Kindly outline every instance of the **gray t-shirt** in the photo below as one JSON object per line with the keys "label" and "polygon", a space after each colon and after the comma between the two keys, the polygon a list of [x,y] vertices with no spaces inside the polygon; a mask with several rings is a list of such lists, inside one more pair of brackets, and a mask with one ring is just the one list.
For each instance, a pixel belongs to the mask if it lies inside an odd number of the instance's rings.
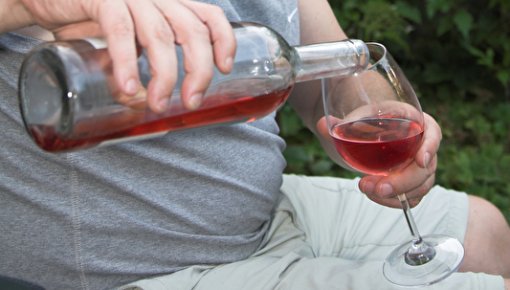
{"label": "gray t-shirt", "polygon": [[[282,172],[286,164],[282,154],[285,144],[279,136],[274,114],[254,122],[171,133],[159,138],[120,144],[71,153],[53,154],[43,152],[31,141],[24,129],[18,108],[17,91],[17,74],[24,55],[38,41],[10,33],[0,36],[0,275],[22,278],[39,284],[49,289],[106,289],[138,279],[172,272],[193,264],[217,264],[243,259],[256,250],[269,224],[272,211],[278,199]],[[279,32],[292,44],[298,44],[298,17],[296,0],[252,0],[229,1],[212,1],[222,7],[230,21],[253,21],[269,25]]]}

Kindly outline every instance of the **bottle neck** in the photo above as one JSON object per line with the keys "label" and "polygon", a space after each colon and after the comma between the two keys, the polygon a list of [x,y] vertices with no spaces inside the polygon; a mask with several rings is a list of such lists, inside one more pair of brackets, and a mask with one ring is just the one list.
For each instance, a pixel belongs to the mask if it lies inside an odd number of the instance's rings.
{"label": "bottle neck", "polygon": [[294,51],[297,55],[294,67],[295,77],[295,82],[300,82],[324,78],[352,75],[367,68],[369,60],[369,52],[367,46],[363,41],[354,39],[349,39],[341,41],[300,46],[294,46]]}

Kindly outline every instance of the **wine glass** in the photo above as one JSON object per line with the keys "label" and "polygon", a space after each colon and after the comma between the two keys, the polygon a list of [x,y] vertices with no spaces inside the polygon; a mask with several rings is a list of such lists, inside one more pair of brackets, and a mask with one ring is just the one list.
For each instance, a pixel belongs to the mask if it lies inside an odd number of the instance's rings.
{"label": "wine glass", "polygon": [[[376,43],[367,43],[370,54],[370,63],[365,71],[349,77],[330,78],[322,80],[323,97],[326,120],[328,131],[340,156],[347,165],[364,174],[379,175],[385,176],[408,166],[412,161],[422,142],[424,130],[424,119],[420,104],[412,87],[394,60],[383,45]],[[405,193],[399,193],[398,198],[401,203],[406,221],[411,233],[412,239],[396,248],[386,259],[383,266],[383,274],[390,282],[402,286],[420,286],[433,284],[445,278],[457,270],[464,255],[464,248],[459,241],[451,237],[440,235],[420,236]]]}

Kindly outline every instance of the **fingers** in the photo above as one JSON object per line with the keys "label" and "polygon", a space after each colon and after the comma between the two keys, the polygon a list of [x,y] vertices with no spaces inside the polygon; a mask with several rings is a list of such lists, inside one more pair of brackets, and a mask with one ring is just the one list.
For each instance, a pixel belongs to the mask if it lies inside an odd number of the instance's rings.
{"label": "fingers", "polygon": [[136,53],[135,30],[133,21],[128,7],[123,0],[110,0],[108,1],[101,1],[101,6],[97,7],[98,13],[98,21],[103,31],[108,44],[108,48],[113,64],[113,71],[116,81],[123,92],[129,95],[134,95],[138,90],[140,85],[136,59]]}
{"label": "fingers", "polygon": [[204,22],[211,32],[210,36],[213,47],[215,64],[221,72],[226,73],[231,72],[236,49],[236,43],[234,34],[230,24],[226,18],[223,11],[220,7],[192,1],[185,1],[183,4],[193,10],[198,17]]}
{"label": "fingers", "polygon": [[326,117],[322,117],[317,121],[316,126],[317,132],[319,133],[322,138],[330,138]]}
{"label": "fingers", "polygon": [[[384,177],[378,177],[380,182],[376,182],[376,189],[369,193],[362,189],[366,185],[361,183],[367,182],[365,180],[361,179],[359,186],[361,191],[365,192],[367,197],[371,200],[379,204],[395,208],[401,208],[401,204],[397,197],[397,193],[396,189],[394,194],[387,195],[382,193],[388,185],[386,185],[386,181],[382,180]],[[435,182],[435,175],[431,175],[422,183],[416,187],[411,189],[406,192],[399,192],[401,193],[405,193],[408,199],[408,201],[411,207],[416,207],[422,199],[428,192]],[[390,183],[391,190],[393,191],[393,187]]]}
{"label": "fingers", "polygon": [[175,52],[175,44],[182,45],[184,57],[185,76],[181,90],[183,100],[186,107],[192,109],[197,107],[213,75],[213,69],[215,64],[222,73],[231,72],[236,44],[232,29],[222,10],[218,6],[187,0],[70,0],[58,2],[49,0],[23,0],[23,4],[36,23],[50,30],[62,39],[101,36],[106,38],[109,53],[112,60],[114,78],[121,94],[128,96],[142,95],[143,91],[140,82],[137,65],[137,41],[147,51],[152,77],[147,89],[147,97],[150,107],[155,111],[162,111],[175,86],[177,75],[176,70],[177,62]]}
{"label": "fingers", "polygon": [[424,113],[424,117],[425,129],[424,134],[423,143],[416,155],[415,160],[418,165],[424,168],[428,167],[428,166],[432,159],[437,153],[439,149],[442,137],[441,128],[433,118],[429,114]]}
{"label": "fingers", "polygon": [[181,89],[182,99],[186,108],[193,109],[198,107],[205,92],[213,76],[213,69],[215,64],[221,72],[228,73],[232,67],[232,62],[235,52],[235,40],[231,26],[220,8],[212,5],[185,0],[166,1],[162,0],[143,1],[131,0],[110,0],[99,2],[98,19],[107,41],[109,50],[113,63],[113,70],[116,82],[124,93],[128,95],[135,95],[141,88],[137,67],[136,50],[136,39],[141,46],[146,49],[152,77],[147,90],[147,96],[150,108],[157,112],[163,111],[177,81],[177,62],[175,50],[175,44],[181,45],[183,51],[185,76]]}
{"label": "fingers", "polygon": [[397,205],[398,208],[400,203],[396,202],[396,196],[399,194],[405,193],[409,200],[412,206],[417,204],[413,203],[416,199],[420,199],[427,194],[430,189],[434,184],[435,180],[435,171],[437,164],[437,158],[435,155],[427,168],[423,168],[415,162],[400,172],[392,174],[388,176],[366,176],[362,177],[359,183],[360,190],[365,193],[372,200],[385,205],[392,206]]}
{"label": "fingers", "polygon": [[[232,29],[223,12],[220,8],[212,5],[184,0],[178,3],[188,9],[182,9],[181,13],[165,14],[167,20],[171,25],[176,37],[176,43],[182,46],[184,57],[184,67],[186,74],[182,85],[181,92],[183,101],[186,107],[190,109],[195,109],[200,105],[203,95],[207,88],[213,76],[213,68],[215,64],[223,72],[230,72],[232,65],[232,61],[235,51],[235,39]],[[173,11],[165,7],[169,5],[169,1],[160,1],[162,11]]]}
{"label": "fingers", "polygon": [[[166,19],[160,12],[159,8],[153,5],[149,5],[145,2],[135,0],[128,2],[129,6],[135,25],[135,30],[138,42],[141,47],[145,48],[149,61],[151,77],[147,90],[147,100],[151,109],[156,112],[163,112],[166,107],[167,101],[177,81],[177,60],[175,50],[175,39],[174,34]],[[176,7],[170,8],[179,11],[180,5],[176,5]]]}
{"label": "fingers", "polygon": [[380,204],[392,207],[400,207],[400,203],[396,197],[399,194],[405,193],[409,200],[410,205],[414,206],[418,204],[422,197],[426,195],[435,182],[435,173],[437,166],[437,153],[441,139],[441,131],[439,126],[430,115],[425,114],[425,125],[424,140],[415,157],[415,161],[407,167],[400,171],[387,176],[364,176],[359,183],[359,187],[362,192],[366,193],[368,198]]}
{"label": "fingers", "polygon": [[[175,42],[181,46],[183,51],[185,76],[181,89],[182,99],[186,107],[190,109],[195,109],[200,105],[203,94],[212,79],[214,62],[213,59],[212,47],[208,27],[190,10],[179,2],[173,1],[160,1],[158,7],[171,27],[175,36]],[[178,8],[178,14],[174,11]],[[148,62],[152,62],[151,57]]]}
{"label": "fingers", "polygon": [[69,39],[76,39],[78,34],[81,37],[102,37],[102,32],[100,26],[95,22],[91,21],[79,22],[81,23],[72,24],[57,28],[52,31],[56,39],[62,40]]}

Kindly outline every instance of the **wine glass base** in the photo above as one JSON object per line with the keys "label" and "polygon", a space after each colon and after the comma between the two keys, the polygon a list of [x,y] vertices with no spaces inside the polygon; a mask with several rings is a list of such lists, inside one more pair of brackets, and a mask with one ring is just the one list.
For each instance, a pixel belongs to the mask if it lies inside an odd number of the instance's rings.
{"label": "wine glass base", "polygon": [[387,280],[394,284],[401,286],[420,286],[431,285],[444,279],[457,270],[464,256],[464,249],[461,243],[456,239],[450,237],[437,235],[423,236],[424,242],[435,250],[435,256],[429,261],[420,265],[409,265],[405,260],[406,254],[410,246],[411,242],[406,243],[396,248],[387,258],[383,266],[383,273]]}

